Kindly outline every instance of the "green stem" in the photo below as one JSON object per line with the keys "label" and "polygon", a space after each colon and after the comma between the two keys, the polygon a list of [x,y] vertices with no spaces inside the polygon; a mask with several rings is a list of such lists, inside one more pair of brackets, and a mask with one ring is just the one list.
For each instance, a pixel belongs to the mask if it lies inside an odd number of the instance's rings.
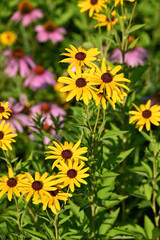
{"label": "green stem", "polygon": [[25,48],[26,52],[29,53],[30,53],[30,49],[29,42],[27,37],[28,37],[24,26],[21,24],[20,23],[20,28],[22,35],[23,41]]}
{"label": "green stem", "polygon": [[7,157],[7,153],[3,150],[3,153],[5,157],[5,160],[11,169],[13,170],[13,169],[8,156]]}
{"label": "green stem", "polygon": [[[132,11],[130,19],[126,32],[126,38],[128,38],[129,32],[128,34],[131,24],[131,23],[133,19],[134,14],[137,3],[137,1],[135,1],[134,6],[132,10]],[[125,50],[124,48],[125,52],[127,49],[128,41],[126,41]]]}
{"label": "green stem", "polygon": [[91,167],[91,213],[92,217],[91,224],[91,239],[94,240],[95,240],[95,213],[94,198],[94,175]]}
{"label": "green stem", "polygon": [[97,116],[94,128],[93,133],[95,134],[98,122],[100,110],[101,104],[99,104],[98,109]]}
{"label": "green stem", "polygon": [[86,108],[86,112],[88,125],[90,129],[91,133],[92,132],[92,128],[89,120],[89,106],[87,104]]}
{"label": "green stem", "polygon": [[[153,175],[152,184],[153,188],[152,203],[152,208],[154,216],[155,225],[158,229],[159,227],[159,217],[157,213],[156,204],[156,197],[157,193],[156,195],[157,178],[156,163],[156,158],[157,152],[155,148],[155,144],[153,135],[151,130],[150,129],[150,134],[151,142],[153,150],[153,167],[152,172],[153,170]],[[159,240],[160,239],[159,237],[155,240]]]}
{"label": "green stem", "polygon": [[100,131],[97,142],[99,142],[101,135],[104,129],[105,123],[105,112],[106,114],[105,109],[103,109],[103,119]]}
{"label": "green stem", "polygon": [[55,216],[54,223],[55,230],[55,234],[56,240],[58,240],[59,239],[58,234],[58,212]]}
{"label": "green stem", "polygon": [[18,204],[15,194],[13,194],[16,205],[17,211],[17,222],[19,229],[21,232],[20,239],[22,239],[23,240],[22,227],[20,223],[19,210]]}

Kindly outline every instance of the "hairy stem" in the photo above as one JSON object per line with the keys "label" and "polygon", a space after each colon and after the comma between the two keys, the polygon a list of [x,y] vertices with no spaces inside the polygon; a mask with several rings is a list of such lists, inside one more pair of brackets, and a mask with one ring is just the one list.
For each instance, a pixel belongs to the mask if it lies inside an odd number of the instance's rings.
{"label": "hairy stem", "polygon": [[[159,218],[156,207],[156,194],[157,196],[156,192],[157,180],[156,163],[156,158],[157,152],[155,148],[155,144],[153,135],[151,130],[150,129],[150,134],[151,142],[153,150],[153,170],[152,168],[153,175],[152,184],[153,188],[152,203],[152,208],[154,216],[155,225],[158,229],[159,227]],[[160,239],[159,237],[155,240],[159,240]]]}
{"label": "hairy stem", "polygon": [[15,194],[13,194],[16,206],[17,210],[17,222],[20,232],[21,230],[20,239],[24,240],[23,239],[22,228],[20,221],[19,212],[19,208],[17,200]]}

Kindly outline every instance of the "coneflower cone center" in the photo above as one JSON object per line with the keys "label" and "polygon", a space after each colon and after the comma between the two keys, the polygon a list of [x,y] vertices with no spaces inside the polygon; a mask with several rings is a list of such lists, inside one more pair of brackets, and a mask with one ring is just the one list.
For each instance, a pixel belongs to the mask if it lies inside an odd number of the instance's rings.
{"label": "coneflower cone center", "polygon": [[101,78],[103,82],[108,83],[110,83],[111,82],[113,78],[111,74],[109,72],[105,72],[107,73],[102,74]]}
{"label": "coneflower cone center", "polygon": [[41,190],[43,186],[43,184],[39,181],[34,181],[32,184],[32,188],[37,191]]}
{"label": "coneflower cone center", "polygon": [[83,78],[78,78],[76,81],[76,86],[80,88],[85,87],[87,84],[86,80]]}
{"label": "coneflower cone center", "polygon": [[152,116],[150,115],[152,114],[150,110],[145,110],[142,112],[142,116],[147,119]]}
{"label": "coneflower cone center", "polygon": [[47,21],[44,25],[44,27],[47,32],[51,32],[55,31],[56,27],[56,26],[53,22],[49,21]]}
{"label": "coneflower cone center", "polygon": [[89,2],[93,5],[97,4],[98,0],[92,0]]}
{"label": "coneflower cone center", "polygon": [[0,132],[0,140],[3,139],[4,135],[4,134],[1,130]]}
{"label": "coneflower cone center", "polygon": [[51,127],[46,123],[44,123],[43,128],[44,131],[46,131]]}
{"label": "coneflower cone center", "polygon": [[86,54],[83,52],[79,52],[75,54],[75,58],[78,60],[81,60],[82,61],[86,58]]}
{"label": "coneflower cone center", "polygon": [[58,194],[59,190],[58,189],[54,191],[49,191],[50,195],[54,197]]}
{"label": "coneflower cone center", "polygon": [[43,103],[41,106],[41,111],[44,113],[49,112],[51,108],[51,106],[47,103]]}
{"label": "coneflower cone center", "polygon": [[63,150],[61,154],[62,157],[66,160],[71,158],[73,154],[72,154],[71,150]]}
{"label": "coneflower cone center", "polygon": [[34,68],[34,73],[39,74],[40,74],[44,73],[45,69],[41,66],[40,67],[39,65]]}
{"label": "coneflower cone center", "polygon": [[71,170],[68,170],[67,175],[69,178],[75,178],[77,175],[77,171],[73,169],[69,169]]}
{"label": "coneflower cone center", "polygon": [[15,187],[17,184],[17,180],[14,178],[9,178],[7,182],[7,185],[10,187]]}
{"label": "coneflower cone center", "polygon": [[18,49],[17,49],[12,52],[12,56],[17,59],[19,59],[23,57],[24,56],[24,52],[22,50]]}
{"label": "coneflower cone center", "polygon": [[30,13],[33,9],[33,7],[31,3],[26,1],[27,2],[24,1],[20,3],[18,7],[18,11],[22,13],[20,14],[26,14]]}
{"label": "coneflower cone center", "polygon": [[0,113],[3,113],[4,111],[4,107],[0,106]]}

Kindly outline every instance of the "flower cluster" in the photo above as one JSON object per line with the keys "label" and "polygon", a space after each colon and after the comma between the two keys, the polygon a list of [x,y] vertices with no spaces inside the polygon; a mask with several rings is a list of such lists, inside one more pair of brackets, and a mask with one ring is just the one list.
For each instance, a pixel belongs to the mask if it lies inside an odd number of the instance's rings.
{"label": "flower cluster", "polygon": [[[0,199],[8,191],[8,200],[11,201],[13,193],[18,197],[23,197],[25,194],[27,203],[32,197],[33,204],[37,204],[42,203],[44,211],[48,207],[56,214],[60,209],[60,205],[59,200],[66,202],[70,196],[72,198],[72,194],[68,192],[63,192],[62,188],[63,189],[68,186],[73,193],[75,190],[75,186],[80,187],[81,183],[86,184],[88,183],[83,179],[90,175],[86,173],[90,167],[83,168],[85,164],[84,164],[83,160],[87,160],[87,158],[80,155],[87,152],[87,147],[79,148],[81,141],[78,141],[73,147],[73,143],[64,142],[64,145],[61,143],[54,142],[55,147],[49,146],[48,148],[52,150],[47,152],[52,154],[45,159],[56,159],[52,167],[52,168],[57,167],[59,171],[57,174],[54,171],[51,176],[48,176],[48,173],[46,172],[41,176],[39,172],[36,172],[34,177],[28,172],[14,176],[13,170],[10,167],[8,170],[9,176],[4,175],[0,179]],[[0,128],[1,131],[1,125]]]}
{"label": "flower cluster", "polygon": [[[69,72],[70,77],[60,77],[57,81],[67,85],[60,89],[61,92],[68,92],[68,95],[65,101],[69,101],[76,96],[76,100],[78,101],[82,99],[87,106],[90,99],[94,99],[97,106],[101,102],[104,109],[106,109],[106,99],[110,103],[114,110],[115,108],[115,104],[118,100],[118,102],[122,103],[125,96],[127,95],[124,89],[128,91],[130,89],[123,83],[131,81],[125,78],[123,73],[116,74],[121,70],[121,66],[119,65],[113,68],[106,64],[106,60],[104,57],[101,64],[101,69],[91,61],[98,61],[97,56],[100,52],[96,48],[92,48],[87,51],[80,46],[77,50],[74,46],[70,45],[71,50],[67,48],[66,51],[69,53],[63,53],[61,54],[69,57],[60,61],[63,62],[71,63],[68,69],[68,74]],[[74,73],[72,69],[70,68],[76,67],[76,73]]]}

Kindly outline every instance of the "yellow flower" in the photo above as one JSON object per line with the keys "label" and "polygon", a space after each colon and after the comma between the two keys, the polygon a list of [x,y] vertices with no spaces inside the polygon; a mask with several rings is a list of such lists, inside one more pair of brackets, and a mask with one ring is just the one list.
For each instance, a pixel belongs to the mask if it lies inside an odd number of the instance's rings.
{"label": "yellow flower", "polygon": [[93,13],[94,13],[94,11],[98,12],[102,11],[102,8],[107,8],[107,6],[105,4],[105,0],[82,0],[84,1],[79,1],[78,3],[78,7],[82,8],[81,9],[80,12],[84,12],[88,10],[89,10],[89,17],[92,17]]}
{"label": "yellow flower", "polygon": [[47,206],[51,209],[54,214],[57,214],[58,211],[60,211],[60,205],[59,200],[64,201],[66,204],[66,200],[67,201],[69,197],[72,197],[72,194],[63,192],[59,187],[60,186],[56,186],[57,188],[57,190],[53,191],[49,191],[50,196],[46,196],[43,202],[42,201],[43,205],[43,210],[46,210]]}
{"label": "yellow flower", "polygon": [[68,92],[69,90],[69,93],[66,99],[66,101],[69,101],[76,96],[76,100],[78,101],[82,99],[87,106],[88,104],[88,100],[92,99],[93,96],[97,90],[91,85],[95,85],[100,83],[96,83],[96,79],[95,81],[89,79],[94,78],[94,77],[92,73],[94,70],[94,69],[89,72],[91,73],[83,73],[82,74],[81,69],[77,69],[76,73],[75,74],[72,70],[68,69],[68,72],[71,77],[72,78],[66,77],[60,77],[57,82],[61,82],[68,85],[64,87],[59,91],[64,92]]}
{"label": "yellow flower", "polygon": [[147,131],[149,131],[151,127],[151,123],[157,126],[159,126],[160,116],[160,106],[156,105],[154,105],[151,107],[150,108],[151,103],[151,99],[150,101],[149,99],[145,105],[143,104],[140,105],[140,108],[133,103],[132,104],[136,109],[138,111],[129,111],[129,114],[135,115],[131,117],[129,123],[136,123],[136,129],[137,127],[139,131],[143,131],[142,130],[145,124],[146,126]]}
{"label": "yellow flower", "polygon": [[47,178],[48,174],[46,171],[41,177],[38,171],[35,174],[35,181],[34,179],[29,173],[25,173],[25,178],[21,182],[20,186],[19,186],[21,193],[22,191],[22,195],[21,197],[25,195],[26,194],[28,194],[26,198],[27,203],[33,195],[33,200],[35,203],[35,204],[39,202],[39,198],[43,201],[47,194],[49,196],[51,195],[47,192],[50,191],[55,191],[57,188],[54,186],[60,182],[60,180],[54,180],[55,178],[55,176],[51,175],[53,176],[48,177]]}
{"label": "yellow flower", "polygon": [[107,97],[110,98],[115,102],[120,100],[121,101],[123,100],[125,93],[119,88],[123,88],[129,91],[129,89],[125,84],[124,86],[123,82],[129,82],[131,81],[125,78],[124,77],[124,73],[116,74],[119,70],[120,72],[121,66],[119,65],[113,68],[110,66],[106,66],[106,60],[107,59],[103,58],[101,67],[101,71],[98,67],[96,69],[95,76],[97,76],[97,79],[95,80],[96,84],[99,80],[100,87],[98,92],[100,92],[100,94],[103,90],[105,95],[106,94]]}
{"label": "yellow flower", "polygon": [[10,46],[11,45],[16,41],[17,37],[17,36],[14,32],[8,31],[9,32],[4,32],[0,34],[0,41],[3,45],[7,45]]}
{"label": "yellow flower", "polygon": [[97,56],[100,52],[97,48],[92,48],[88,50],[83,49],[80,45],[77,50],[74,46],[70,45],[71,49],[65,48],[65,50],[69,53],[64,53],[60,54],[68,57],[70,57],[65,59],[64,59],[59,62],[71,63],[69,67],[69,69],[72,69],[75,65],[77,69],[78,68],[81,68],[87,66],[91,67],[95,66],[90,62],[92,61],[96,61],[97,59],[96,55]]}
{"label": "yellow flower", "polygon": [[8,200],[11,201],[13,193],[17,196],[19,197],[20,195],[19,187],[19,183],[20,183],[23,177],[23,175],[21,174],[16,175],[18,176],[14,176],[13,170],[10,168],[9,167],[8,172],[9,178],[5,175],[0,178],[0,199],[7,191],[8,193]]}
{"label": "yellow flower", "polygon": [[[120,3],[122,5],[123,5],[123,1],[125,0],[115,0],[115,7]],[[136,0],[129,0],[127,1],[133,2]]]}
{"label": "yellow flower", "polygon": [[12,139],[18,135],[16,134],[11,133],[16,129],[11,129],[11,125],[10,127],[9,123],[5,124],[5,120],[3,120],[0,124],[0,148],[2,148],[4,150],[9,150],[6,148],[10,148],[8,149],[12,150],[12,148],[10,144],[12,143],[10,142],[16,142],[14,141],[16,140]]}
{"label": "yellow flower", "polygon": [[93,27],[97,28],[95,27],[107,26],[107,30],[109,31],[111,30],[111,26],[114,25],[118,24],[118,18],[115,18],[116,12],[115,10],[111,12],[111,16],[109,18],[107,15],[103,14],[94,14],[94,17],[92,17],[100,22],[100,23],[97,24]]}
{"label": "yellow flower", "polygon": [[84,162],[81,162],[79,165],[78,161],[71,162],[73,161],[70,160],[69,159],[67,164],[62,161],[61,161],[59,165],[57,165],[57,166],[60,171],[57,175],[57,177],[62,178],[64,183],[63,186],[65,187],[69,185],[70,190],[73,192],[74,192],[74,185],[77,185],[75,186],[79,187],[81,186],[80,183],[87,184],[87,182],[82,178],[85,178],[89,176],[89,174],[84,173],[87,172],[89,168],[89,167],[82,169],[84,166],[85,165]]}
{"label": "yellow flower", "polygon": [[0,102],[0,119],[4,118],[7,119],[8,119],[12,112],[10,108],[9,107],[8,102],[4,102],[6,103],[4,105],[3,102]]}
{"label": "yellow flower", "polygon": [[73,160],[78,161],[80,160],[85,161],[89,160],[86,157],[82,156],[81,155],[87,152],[87,147],[80,147],[81,140],[79,140],[73,147],[73,143],[71,141],[70,143],[66,141],[64,142],[64,146],[63,144],[59,142],[59,145],[57,142],[53,141],[54,147],[52,146],[48,146],[48,148],[52,151],[48,151],[45,153],[48,153],[53,154],[45,158],[46,159],[55,159],[55,161],[53,165],[52,164],[52,169],[56,166],[57,166],[58,163],[62,161],[65,162],[70,159]]}

